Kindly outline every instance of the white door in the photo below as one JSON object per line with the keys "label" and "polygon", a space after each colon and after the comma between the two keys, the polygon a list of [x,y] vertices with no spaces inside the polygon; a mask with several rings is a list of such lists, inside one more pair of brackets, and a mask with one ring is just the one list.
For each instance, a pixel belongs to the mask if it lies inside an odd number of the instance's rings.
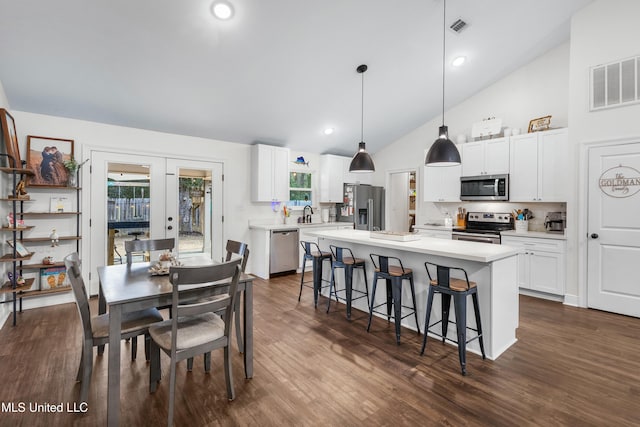
{"label": "white door", "polygon": [[588,306],[594,308],[632,316],[640,317],[640,143],[590,148],[588,158],[588,268],[587,280],[588,290]]}
{"label": "white door", "polygon": [[166,168],[166,211],[165,236],[176,238],[176,248],[181,258],[190,256],[205,255],[215,260],[222,260],[224,244],[222,221],[223,221],[223,190],[222,181],[223,167],[222,163],[175,159],[167,159]]}

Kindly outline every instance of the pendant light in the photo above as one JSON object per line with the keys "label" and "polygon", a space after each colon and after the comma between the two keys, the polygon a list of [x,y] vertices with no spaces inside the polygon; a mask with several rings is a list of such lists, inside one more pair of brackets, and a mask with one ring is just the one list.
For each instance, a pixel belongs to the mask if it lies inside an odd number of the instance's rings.
{"label": "pendant light", "polygon": [[361,140],[359,143],[359,147],[350,164],[349,172],[356,172],[360,173],[373,172],[376,170],[372,159],[366,150],[363,134],[364,101],[364,73],[368,69],[367,65],[362,64],[355,69],[362,75],[362,92],[361,115]]}
{"label": "pendant light", "polygon": [[426,156],[425,163],[428,166],[453,166],[461,164],[461,157],[454,143],[448,137],[448,128],[444,123],[444,115],[445,109],[444,105],[445,97],[445,66],[446,12],[446,0],[443,0],[443,41],[442,74],[442,125],[439,129],[439,137],[431,146]]}

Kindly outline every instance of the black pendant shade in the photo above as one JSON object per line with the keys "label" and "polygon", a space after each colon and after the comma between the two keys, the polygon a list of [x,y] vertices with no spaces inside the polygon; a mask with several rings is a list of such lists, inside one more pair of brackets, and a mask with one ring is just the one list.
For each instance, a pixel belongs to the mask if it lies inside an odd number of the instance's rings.
{"label": "black pendant shade", "polygon": [[448,131],[447,126],[441,126],[439,129],[440,136],[432,145],[426,157],[425,164],[432,166],[453,166],[461,163],[461,157],[455,145],[448,137]]}
{"label": "black pendant shade", "polygon": [[358,150],[354,156],[350,164],[349,171],[352,172],[375,172],[375,167],[373,161],[370,155],[366,151],[364,142],[360,142]]}
{"label": "black pendant shade", "polygon": [[443,11],[443,32],[442,85],[442,125],[439,129],[439,136],[430,148],[425,159],[425,165],[430,166],[453,166],[461,164],[461,158],[456,146],[448,137],[448,128],[444,123],[444,115],[445,109],[444,105],[445,81],[445,42],[446,36],[445,32],[446,24],[446,0],[444,0]]}
{"label": "black pendant shade", "polygon": [[361,115],[361,140],[359,143],[359,149],[355,154],[350,164],[349,172],[366,173],[375,172],[375,167],[372,158],[366,150],[363,135],[364,102],[364,72],[368,69],[367,65],[363,64],[357,67],[357,72],[362,75],[362,92]]}

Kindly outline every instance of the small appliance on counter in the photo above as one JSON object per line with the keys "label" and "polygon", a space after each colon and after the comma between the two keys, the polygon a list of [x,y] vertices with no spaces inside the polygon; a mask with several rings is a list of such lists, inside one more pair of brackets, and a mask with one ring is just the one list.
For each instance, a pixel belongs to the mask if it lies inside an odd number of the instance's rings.
{"label": "small appliance on counter", "polygon": [[547,212],[545,219],[544,225],[547,232],[563,233],[566,226],[566,212]]}

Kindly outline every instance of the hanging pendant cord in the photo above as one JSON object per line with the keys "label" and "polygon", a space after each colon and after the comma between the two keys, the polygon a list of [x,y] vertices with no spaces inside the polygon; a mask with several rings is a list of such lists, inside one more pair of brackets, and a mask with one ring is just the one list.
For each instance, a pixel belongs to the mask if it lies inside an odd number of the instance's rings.
{"label": "hanging pendant cord", "polygon": [[445,107],[445,50],[446,28],[446,0],[443,0],[443,39],[442,62],[442,126],[444,126],[445,120],[444,121]]}
{"label": "hanging pendant cord", "polygon": [[364,71],[360,74],[362,75],[361,92],[361,142],[365,141],[364,140],[363,135],[363,126],[364,106]]}

